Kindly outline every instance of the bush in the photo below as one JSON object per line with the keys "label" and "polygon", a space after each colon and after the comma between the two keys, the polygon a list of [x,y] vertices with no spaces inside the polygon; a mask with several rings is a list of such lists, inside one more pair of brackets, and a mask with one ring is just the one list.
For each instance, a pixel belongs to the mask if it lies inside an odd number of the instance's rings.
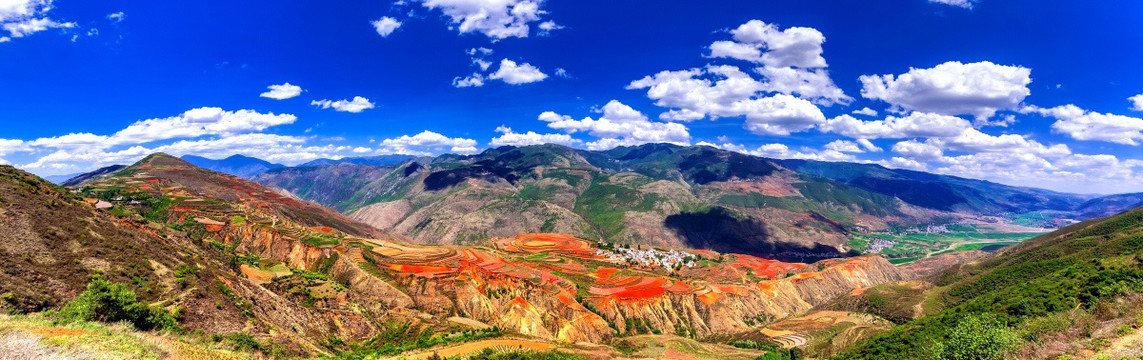
{"label": "bush", "polygon": [[96,275],[88,285],[86,290],[70,302],[60,311],[59,316],[66,320],[97,321],[110,323],[124,321],[131,323],[136,328],[143,331],[155,329],[178,330],[176,318],[162,309],[138,302],[135,293],[129,290],[126,285],[108,281]]}
{"label": "bush", "polygon": [[471,356],[469,360],[581,360],[585,358],[575,355],[563,353],[556,351],[534,352],[497,352],[490,348],[486,348],[481,352]]}
{"label": "bush", "polygon": [[932,359],[951,360],[989,360],[1002,359],[1005,353],[1016,348],[1021,342],[1019,335],[1002,324],[993,317],[984,315],[964,317],[948,334],[944,342],[936,342],[930,349]]}

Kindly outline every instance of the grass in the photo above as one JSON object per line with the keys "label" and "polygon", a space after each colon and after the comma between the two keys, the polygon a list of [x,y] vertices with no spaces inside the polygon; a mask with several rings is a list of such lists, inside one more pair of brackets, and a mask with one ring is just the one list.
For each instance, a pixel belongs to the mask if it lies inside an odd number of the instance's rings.
{"label": "grass", "polygon": [[136,332],[131,324],[123,323],[107,324],[85,321],[74,321],[62,322],[46,314],[0,315],[0,358],[11,359],[85,359],[89,358],[110,359],[152,359],[169,358],[192,359],[240,359],[246,357],[200,344],[193,344],[165,335],[158,336]]}

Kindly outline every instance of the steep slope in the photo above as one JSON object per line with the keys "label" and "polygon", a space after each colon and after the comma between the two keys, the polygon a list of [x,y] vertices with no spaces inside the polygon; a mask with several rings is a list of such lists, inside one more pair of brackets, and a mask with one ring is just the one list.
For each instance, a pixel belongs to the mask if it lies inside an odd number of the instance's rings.
{"label": "steep slope", "polygon": [[386,190],[373,188],[377,181],[394,170],[393,166],[376,166],[345,163],[334,163],[321,166],[302,166],[270,170],[251,179],[252,181],[265,185],[284,189],[302,198],[342,211],[346,211],[370,202],[374,196],[378,196]]}
{"label": "steep slope", "polygon": [[[937,287],[915,302],[926,316],[862,343],[839,358],[883,359],[940,356],[951,351],[987,351],[985,358],[996,358],[1002,355],[1012,358],[1056,358],[1060,356],[1090,356],[1106,347],[1115,339],[1135,333],[1136,319],[1143,314],[1143,238],[1143,207],[1111,217],[1083,222],[1005,249],[986,259],[953,268],[931,279]],[[894,302],[902,299],[888,298],[882,301]]]}
{"label": "steep slope", "polygon": [[62,186],[77,186],[87,182],[96,180],[101,177],[115,172],[125,167],[125,165],[113,165],[105,167],[90,172],[78,175],[58,184]]}
{"label": "steep slope", "polygon": [[587,238],[621,242],[698,248],[791,258],[802,256],[832,257],[845,252],[846,234],[853,231],[889,229],[891,223],[913,224],[934,214],[902,203],[895,198],[792,172],[768,160],[705,147],[682,147],[658,144],[600,152],[582,151],[554,145],[493,148],[475,156],[446,155],[433,159],[416,159],[392,169],[344,165],[274,171],[256,178],[260,183],[287,188],[300,196],[348,212],[356,219],[424,243],[441,244],[464,243],[483,238],[538,231],[568,233]]}
{"label": "steep slope", "polygon": [[[196,167],[176,158],[158,154],[71,192],[9,167],[0,194],[5,222],[18,225],[3,233],[3,259],[9,261],[0,283],[6,308],[24,312],[55,308],[81,291],[90,273],[101,269],[108,279],[127,284],[146,301],[161,304],[180,314],[179,327],[223,336],[238,332],[251,336],[260,352],[277,356],[327,354],[352,350],[359,354],[390,355],[438,345],[510,335],[559,344],[579,342],[608,343],[614,336],[659,333],[698,338],[738,333],[809,309],[853,289],[906,279],[911,275],[877,256],[825,261],[812,264],[776,262],[747,255],[618,247],[557,234],[530,234],[479,241],[479,246],[420,246],[401,242],[322,207],[283,196],[251,182]],[[100,199],[114,206],[98,211],[90,203]],[[30,221],[47,217],[56,221]]]}
{"label": "steep slope", "polygon": [[270,170],[286,167],[284,165],[272,163],[259,159],[236,154],[226,158],[217,160],[193,155],[183,155],[181,159],[202,168],[233,175],[243,178],[250,178]]}
{"label": "steep slope", "polygon": [[[1092,195],[1068,194],[1039,189],[1004,185],[990,182],[902,169],[890,169],[874,164],[863,164],[791,159],[777,161],[780,165],[805,174],[830,179],[870,191],[896,197],[910,204],[930,209],[986,215],[1017,215],[1034,212],[1042,218],[1036,226],[1056,227],[1062,223],[1056,219],[1090,219],[1092,214],[1079,209],[1084,202],[1097,197]],[[1109,215],[1132,208],[1131,206],[1117,206],[1114,212],[1103,215]]]}
{"label": "steep slope", "polygon": [[296,222],[303,226],[331,226],[350,235],[372,237],[386,237],[380,230],[353,221],[338,213],[320,205],[288,196],[255,183],[229,175],[200,168],[180,159],[164,154],[153,154],[101,181],[105,184],[112,184],[129,189],[145,184],[145,178],[161,178],[180,185],[189,191],[212,200],[225,202],[229,205],[240,205],[265,211],[276,217]]}
{"label": "steep slope", "polygon": [[1143,206],[1143,193],[1130,193],[1105,196],[1092,199],[1077,206],[1075,210],[1079,217],[1084,219],[1111,216],[1119,213],[1126,209],[1130,209]]}

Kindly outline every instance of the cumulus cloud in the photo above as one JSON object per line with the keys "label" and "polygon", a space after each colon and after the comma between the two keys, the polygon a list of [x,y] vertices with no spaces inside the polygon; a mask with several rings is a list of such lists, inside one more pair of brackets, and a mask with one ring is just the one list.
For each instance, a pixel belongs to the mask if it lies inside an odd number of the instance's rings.
{"label": "cumulus cloud", "polygon": [[464,77],[457,77],[453,79],[453,86],[458,88],[473,87],[482,87],[484,84],[484,76],[479,73],[473,73],[472,75]]}
{"label": "cumulus cloud", "polygon": [[792,132],[804,131],[826,121],[820,109],[808,101],[784,94],[777,94],[771,97],[750,100],[741,102],[739,106],[743,108],[746,119],[744,127],[750,132],[761,135],[788,135]]}
{"label": "cumulus cloud", "polygon": [[370,22],[378,34],[383,37],[387,37],[391,34],[403,24],[396,19],[391,17],[386,16],[379,19]]}
{"label": "cumulus cloud", "polygon": [[933,160],[937,160],[943,157],[944,153],[942,149],[935,145],[914,140],[907,140],[893,144],[892,151],[902,155],[909,159],[929,161]]}
{"label": "cumulus cloud", "polygon": [[1128,98],[1132,105],[1131,109],[1135,111],[1143,111],[1143,94],[1139,94]]}
{"label": "cumulus cloud", "polygon": [[282,100],[292,98],[300,95],[303,90],[300,86],[290,84],[289,82],[277,85],[270,85],[267,87],[269,90],[260,94],[260,97]]}
{"label": "cumulus cloud", "polygon": [[452,84],[456,88],[475,87],[481,87],[485,85],[486,80],[499,80],[511,85],[518,85],[542,81],[550,77],[529,63],[518,63],[506,58],[501,60],[496,71],[491,73],[487,73],[493,63],[485,58],[494,52],[490,49],[484,48],[473,48],[465,52],[472,57],[472,64],[480,69],[467,76],[458,76],[453,79]]}
{"label": "cumulus cloud", "polygon": [[[227,136],[245,132],[258,131],[274,126],[293,123],[297,117],[291,114],[260,113],[253,110],[226,111],[217,107],[202,107],[186,111],[180,115],[164,118],[157,118],[138,121],[108,137],[104,140],[114,145],[131,144],[143,144],[153,141],[177,138],[190,138],[208,135],[218,135]],[[97,143],[98,136],[87,134],[71,134],[78,140],[82,136],[84,141]]]}
{"label": "cumulus cloud", "polygon": [[1015,109],[1031,93],[1027,86],[1031,81],[1029,67],[998,65],[988,61],[965,64],[957,61],[951,61],[926,69],[911,68],[908,72],[898,75],[863,75],[858,78],[863,86],[861,93],[864,98],[883,100],[899,109],[929,112],[947,115],[972,115],[979,119],[987,119],[1000,110]]}
{"label": "cumulus cloud", "polygon": [[968,9],[972,9],[978,0],[927,0],[931,3],[934,3],[946,5]]}
{"label": "cumulus cloud", "polygon": [[1102,141],[1128,145],[1139,145],[1139,140],[1143,140],[1143,119],[1121,115],[1106,113],[1099,113],[1082,109],[1075,105],[1070,104],[1051,108],[1040,108],[1031,105],[1020,110],[1025,113],[1035,113],[1056,119],[1051,126],[1053,132],[1065,134],[1077,140],[1094,141]]}
{"label": "cumulus cloud", "polygon": [[660,119],[675,121],[691,121],[704,118],[736,117],[741,116],[746,118],[745,128],[754,133],[786,135],[792,132],[803,131],[825,121],[824,116],[818,108],[808,101],[780,93],[769,97],[757,97],[765,86],[736,67],[723,65],[679,71],[665,71],[629,83],[627,89],[647,89],[647,96],[655,101],[657,106],[673,109],[659,115]]}
{"label": "cumulus cloud", "polygon": [[874,117],[878,115],[878,111],[868,108],[870,107],[864,107],[864,108],[857,110],[852,111],[851,113],[857,115],[862,115],[867,116]]}
{"label": "cumulus cloud", "polygon": [[493,146],[503,146],[507,145],[516,146],[522,146],[546,144],[558,144],[568,146],[577,145],[583,142],[573,138],[567,134],[540,134],[533,131],[529,131],[525,133],[516,133],[510,127],[503,126],[497,127],[495,131],[503,135],[494,138],[489,142]]}
{"label": "cumulus cloud", "polygon": [[850,154],[832,149],[826,149],[818,151],[804,147],[800,150],[791,150],[787,145],[779,143],[764,144],[752,149],[740,144],[728,143],[717,144],[706,142],[701,142],[695,145],[704,145],[754,156],[781,159],[801,159],[825,161],[857,161],[856,157]]}
{"label": "cumulus cloud", "polygon": [[[170,117],[139,120],[110,135],[101,135],[89,133],[74,133],[25,141],[0,141],[0,156],[15,151],[45,154],[20,167],[41,173],[66,173],[96,168],[108,165],[130,163],[148,154],[160,151],[176,155],[193,154],[218,157],[240,154],[255,156],[272,161],[294,164],[320,157],[330,157],[349,148],[331,146],[317,147],[304,145],[306,138],[259,133],[274,126],[293,123],[296,119],[295,115],[285,114],[261,113],[251,110],[228,111],[215,107],[200,107]],[[179,140],[151,147],[147,145],[165,140]]]}
{"label": "cumulus cloud", "polygon": [[[759,63],[772,67],[822,68],[828,66],[822,54],[822,44],[825,40],[824,34],[814,28],[802,27],[791,27],[780,31],[776,25],[757,20],[751,20],[731,31],[735,42],[719,41],[711,46],[711,57],[727,57]],[[756,49],[748,52],[747,47]]]}
{"label": "cumulus cloud", "polygon": [[[481,33],[495,41],[511,37],[528,37],[530,30],[530,24],[541,21],[541,16],[547,13],[541,7],[543,0],[421,0],[423,6],[429,9],[440,9],[445,16],[449,18],[452,28],[461,34],[472,33]],[[555,30],[553,22],[546,31]],[[545,26],[541,24],[541,31]]]}
{"label": "cumulus cloud", "polygon": [[51,0],[10,0],[0,2],[0,26],[9,33],[9,36],[0,37],[0,43],[11,41],[14,38],[20,38],[38,32],[54,28],[72,28],[77,25],[73,22],[61,22],[50,18],[47,13],[53,8]]}
{"label": "cumulus cloud", "polygon": [[402,154],[424,156],[446,151],[455,153],[466,154],[476,153],[476,140],[464,138],[451,138],[435,132],[426,130],[413,136],[405,135],[399,137],[384,139],[379,142],[379,147],[376,152],[380,154]]}
{"label": "cumulus cloud", "polygon": [[825,40],[824,35],[816,29],[805,27],[792,27],[781,31],[775,24],[768,24],[759,20],[751,20],[731,31],[734,41],[723,40],[714,42],[709,46],[711,58],[727,58],[747,61],[762,65],[754,70],[765,78],[760,90],[798,95],[820,104],[827,105],[849,103],[852,99],[833,83],[825,69],[827,64],[822,54],[822,44]]}
{"label": "cumulus cloud", "polygon": [[882,149],[866,139],[859,139],[855,141],[843,140],[836,140],[825,145],[823,149],[846,153],[855,153],[878,152],[884,151]]}
{"label": "cumulus cloud", "polygon": [[523,84],[542,81],[549,77],[533,65],[526,63],[518,64],[512,60],[506,59],[502,59],[498,70],[487,77],[490,79],[500,80],[508,84],[515,85]]}
{"label": "cumulus cloud", "polygon": [[884,120],[866,121],[860,120],[846,114],[828,120],[818,128],[823,132],[836,133],[853,138],[872,139],[922,137],[951,137],[959,135],[973,126],[968,121],[959,117],[921,112],[913,112],[903,117],[887,116]]}
{"label": "cumulus cloud", "polygon": [[687,128],[681,124],[668,122],[652,122],[642,113],[616,100],[612,100],[597,111],[603,115],[597,119],[588,117],[578,120],[566,115],[561,115],[551,111],[542,112],[537,119],[548,123],[549,128],[560,130],[570,134],[584,132],[598,139],[585,144],[590,150],[603,150],[621,146],[630,146],[651,143],[670,143],[682,145],[689,145],[690,134]]}
{"label": "cumulus cloud", "polygon": [[562,29],[566,27],[549,20],[542,23],[537,26],[540,30],[539,34],[542,36],[548,36],[552,31]]}
{"label": "cumulus cloud", "polygon": [[342,100],[334,101],[326,99],[322,100],[315,100],[311,101],[311,105],[317,106],[323,109],[331,109],[341,112],[359,113],[367,109],[371,109],[375,107],[375,104],[365,97],[360,96],[356,96],[351,100]]}

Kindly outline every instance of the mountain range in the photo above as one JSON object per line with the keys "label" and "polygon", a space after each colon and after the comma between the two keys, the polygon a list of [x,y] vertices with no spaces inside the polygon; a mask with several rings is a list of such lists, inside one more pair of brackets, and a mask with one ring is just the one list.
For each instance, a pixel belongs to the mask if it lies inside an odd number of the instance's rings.
{"label": "mountain range", "polygon": [[[767,256],[778,254],[828,257],[854,251],[847,243],[852,233],[897,232],[923,225],[968,223],[986,229],[1010,231],[1060,227],[1085,218],[1110,215],[1143,201],[1143,194],[1127,194],[1108,197],[1063,193],[913,171],[884,168],[878,165],[760,158],[708,147],[653,144],[602,151],[585,151],[554,145],[495,148],[473,156],[444,155],[434,158],[419,158],[394,166],[335,165],[276,169],[252,178],[256,182],[285,189],[302,198],[332,207],[358,220],[422,243],[461,244],[477,239],[540,231],[554,231],[604,241],[702,248]],[[1022,225],[1016,230],[1001,225]]]}
{"label": "mountain range", "polygon": [[[517,222],[538,209],[560,207],[585,224],[579,229],[605,239],[550,232],[472,237],[444,245],[426,245],[425,230],[403,233],[400,225],[381,230],[283,190],[203,168],[161,153],[64,188],[9,166],[0,166],[0,256],[0,309],[20,317],[0,316],[6,334],[33,334],[52,346],[83,348],[104,357],[240,358],[249,355],[279,358],[323,356],[350,359],[389,357],[471,356],[483,349],[516,349],[524,359],[697,358],[977,359],[1139,356],[1143,283],[1143,208],[1082,222],[1002,249],[942,252],[904,266],[875,255],[851,256],[807,262],[774,260],[775,252],[811,251],[768,231],[789,226],[760,214],[795,213],[819,223],[804,223],[795,237],[832,230],[853,237],[881,221],[888,227],[923,224],[948,218],[977,221],[999,218],[993,209],[1073,214],[1080,209],[1109,209],[1134,202],[1132,196],[1089,197],[914,173],[878,176],[907,184],[944,183],[958,198],[944,211],[868,189],[885,189],[850,173],[896,173],[873,165],[850,166],[812,176],[794,169],[803,166],[828,167],[831,163],[793,164],[700,147],[651,146],[591,152],[552,146],[494,149],[478,155],[420,158],[395,166],[341,164],[272,170],[258,177],[291,175],[290,184],[312,176],[318,185],[365,177],[383,201],[354,200],[355,192],[326,199],[360,205],[352,217],[373,206],[402,200],[438,211],[476,206],[472,213],[492,214],[485,207],[514,206]],[[706,241],[663,245],[623,234],[648,234],[658,215],[682,241]],[[722,200],[757,191],[770,209]],[[464,222],[474,218],[420,215],[434,222]],[[491,233],[514,224],[494,219],[482,225]],[[995,192],[971,197],[968,189],[989,187]],[[610,216],[624,220],[617,229],[604,227]]]}

